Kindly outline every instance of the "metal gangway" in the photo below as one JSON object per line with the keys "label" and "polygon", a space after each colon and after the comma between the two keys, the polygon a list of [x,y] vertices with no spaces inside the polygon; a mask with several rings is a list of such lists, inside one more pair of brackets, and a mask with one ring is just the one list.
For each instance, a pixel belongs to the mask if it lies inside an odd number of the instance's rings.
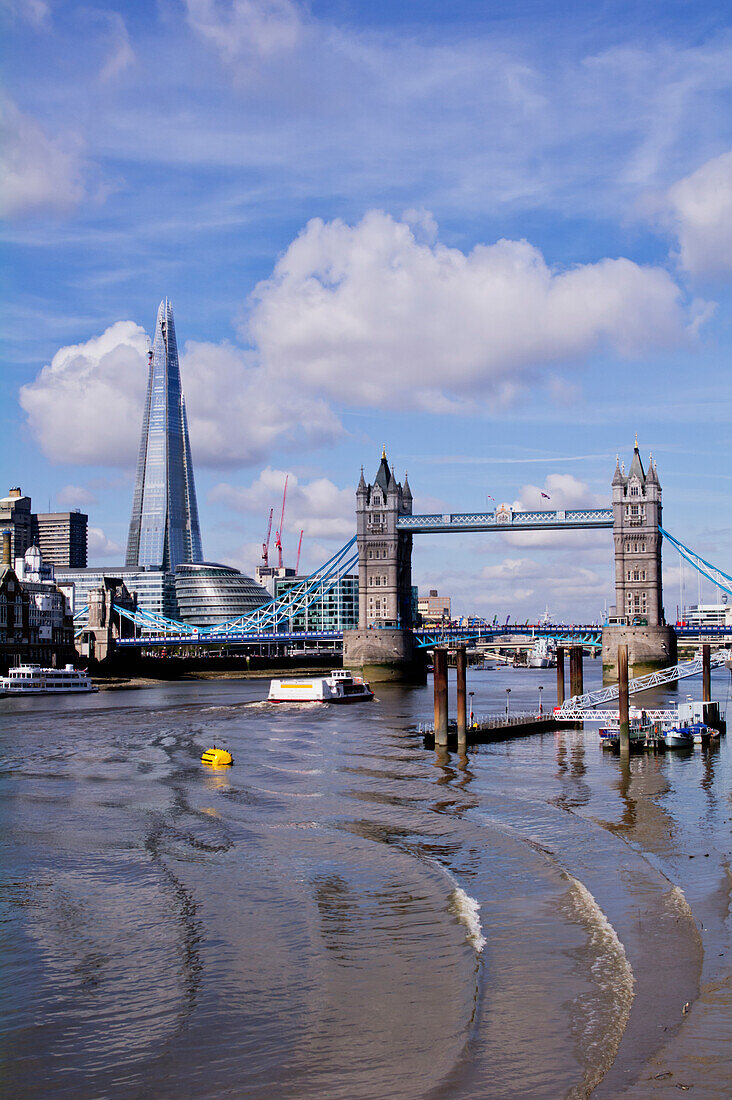
{"label": "metal gangway", "polygon": [[[690,661],[681,663],[665,669],[628,680],[628,695],[645,691],[655,687],[660,687],[690,677],[701,674],[703,665],[703,658],[699,656]],[[555,709],[555,717],[577,719],[588,718],[587,711],[619,698],[619,685],[615,684],[605,688],[575,696],[565,702],[562,706]],[[721,667],[729,657],[728,651],[718,651],[710,656],[710,667]]]}

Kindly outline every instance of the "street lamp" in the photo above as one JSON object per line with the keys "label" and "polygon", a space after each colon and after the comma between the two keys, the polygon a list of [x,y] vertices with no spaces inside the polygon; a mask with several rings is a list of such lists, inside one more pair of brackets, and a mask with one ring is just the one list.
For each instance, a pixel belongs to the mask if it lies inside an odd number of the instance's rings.
{"label": "street lamp", "polygon": [[469,722],[471,729],[474,722],[473,699],[475,692],[470,690],[469,694],[470,704],[470,717]]}
{"label": "street lamp", "polygon": [[510,697],[511,689],[506,687],[506,718],[508,719],[510,712]]}
{"label": "street lamp", "polygon": [[538,688],[539,696],[539,715],[543,714],[542,698],[543,686],[539,684]]}

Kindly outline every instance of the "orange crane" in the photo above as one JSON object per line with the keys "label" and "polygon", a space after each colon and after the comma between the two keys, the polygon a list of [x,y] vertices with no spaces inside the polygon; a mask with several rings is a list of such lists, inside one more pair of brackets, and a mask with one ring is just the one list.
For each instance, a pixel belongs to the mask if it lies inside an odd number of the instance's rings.
{"label": "orange crane", "polygon": [[262,561],[264,566],[268,566],[268,561],[269,545],[272,525],[273,517],[273,507],[270,510],[266,538],[262,545]]}
{"label": "orange crane", "polygon": [[275,542],[275,546],[278,552],[278,565],[280,569],[283,567],[282,538],[286,498],[289,475],[286,475],[284,487],[280,523],[279,528],[276,532]]}
{"label": "orange crane", "polygon": [[301,529],[299,540],[297,554],[295,571],[295,575],[298,576],[299,574],[299,569],[301,550],[304,531]]}

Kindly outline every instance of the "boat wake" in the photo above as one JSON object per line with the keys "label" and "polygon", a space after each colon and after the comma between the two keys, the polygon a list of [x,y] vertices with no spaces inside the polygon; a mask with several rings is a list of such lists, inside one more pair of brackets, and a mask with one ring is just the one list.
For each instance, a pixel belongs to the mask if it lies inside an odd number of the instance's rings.
{"label": "boat wake", "polygon": [[566,916],[583,927],[587,935],[586,948],[590,960],[589,973],[592,990],[577,997],[571,1004],[572,1026],[586,1069],[582,1082],[567,1094],[567,1100],[585,1100],[603,1078],[612,1064],[625,1031],[633,1002],[635,979],[623,945],[595,898],[580,881],[563,871],[570,883],[562,905]]}
{"label": "boat wake", "polygon": [[486,940],[482,930],[482,926],[479,915],[480,906],[478,902],[470,896],[461,887],[456,886],[450,895],[448,909],[466,929],[466,939],[478,954],[482,953]]}

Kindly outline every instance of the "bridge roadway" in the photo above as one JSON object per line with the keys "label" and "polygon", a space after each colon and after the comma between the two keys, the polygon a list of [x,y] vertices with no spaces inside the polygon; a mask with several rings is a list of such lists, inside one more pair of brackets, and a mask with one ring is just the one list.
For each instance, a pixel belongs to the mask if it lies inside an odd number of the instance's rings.
{"label": "bridge roadway", "polygon": [[[559,644],[597,646],[601,642],[602,626],[590,625],[544,625],[475,623],[460,627],[433,630],[419,629],[414,631],[417,647],[424,648],[473,641],[489,640],[512,635],[554,638]],[[124,647],[151,647],[206,646],[228,644],[250,645],[273,644],[296,644],[302,642],[342,642],[343,631],[274,631],[244,632],[232,630],[201,635],[168,633],[148,634],[132,638],[116,639],[116,645]],[[719,640],[732,639],[732,627],[715,626],[703,627],[686,627],[674,627],[678,638],[691,640],[705,638]]]}

